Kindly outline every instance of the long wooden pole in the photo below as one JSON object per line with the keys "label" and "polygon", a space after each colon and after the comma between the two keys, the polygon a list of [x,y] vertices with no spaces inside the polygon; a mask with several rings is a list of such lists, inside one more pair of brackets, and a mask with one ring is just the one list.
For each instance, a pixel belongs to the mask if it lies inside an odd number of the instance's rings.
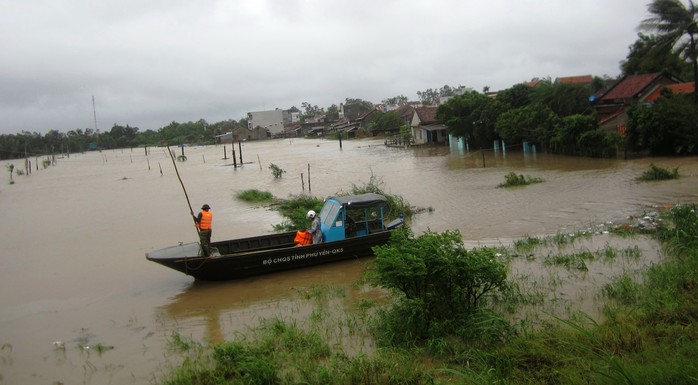
{"label": "long wooden pole", "polygon": [[[175,159],[173,154],[168,144],[167,149],[174,166],[176,173],[177,176],[184,193],[190,212],[192,219],[194,219],[194,214],[188,195],[184,185],[177,168]],[[199,229],[196,223],[196,219],[194,222],[195,228],[197,232],[197,236],[199,233]]]}

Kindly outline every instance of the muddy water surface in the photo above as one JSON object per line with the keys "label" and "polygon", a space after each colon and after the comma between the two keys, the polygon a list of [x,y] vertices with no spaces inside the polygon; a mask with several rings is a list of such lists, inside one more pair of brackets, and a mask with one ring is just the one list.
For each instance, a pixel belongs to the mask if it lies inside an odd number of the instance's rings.
{"label": "muddy water surface", "polygon": [[[166,342],[174,330],[195,338],[217,340],[275,313],[286,311],[286,298],[313,285],[337,285],[346,287],[349,299],[366,293],[351,284],[362,273],[365,261],[353,261],[235,282],[199,283],[186,276],[145,260],[145,252],[178,243],[197,240],[188,206],[168,154],[163,148],[153,148],[147,157],[142,149],[84,153],[58,159],[55,166],[33,171],[29,176],[15,176],[11,185],[7,171],[0,186],[0,384],[103,383],[150,383],[166,370]],[[233,199],[235,192],[252,188],[271,191],[277,198],[307,192],[309,183],[313,196],[324,197],[368,182],[372,176],[381,180],[384,191],[401,195],[414,206],[431,209],[414,218],[414,233],[459,229],[469,245],[507,243],[524,235],[542,235],[576,231],[600,223],[617,222],[655,206],[698,201],[698,162],[696,158],[621,160],[606,160],[512,153],[461,154],[449,152],[448,148],[402,149],[387,148],[376,140],[344,141],[341,151],[337,142],[318,140],[278,140],[243,144],[243,167],[233,168],[229,149],[225,160],[222,146],[186,147],[187,161],[177,165],[196,213],[203,203],[209,203],[214,214],[213,240],[269,233],[282,218],[273,210]],[[679,167],[682,179],[658,183],[639,183],[635,180],[652,162],[664,168]],[[496,188],[510,171],[545,179],[545,183],[514,189]],[[271,162],[287,171],[281,179],[274,179],[268,167]]]}

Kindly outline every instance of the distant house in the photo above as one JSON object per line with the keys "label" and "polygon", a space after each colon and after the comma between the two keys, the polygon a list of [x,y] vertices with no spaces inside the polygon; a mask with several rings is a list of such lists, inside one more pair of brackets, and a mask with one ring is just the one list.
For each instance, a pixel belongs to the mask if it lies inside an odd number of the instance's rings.
{"label": "distant house", "polygon": [[673,94],[689,94],[695,92],[695,82],[688,83],[671,84],[667,86],[663,87],[659,87],[648,96],[645,98],[645,102],[649,103],[653,103],[661,97],[662,93],[665,89],[669,91]]}
{"label": "distant house", "polygon": [[413,116],[410,125],[412,132],[413,140],[415,145],[446,143],[448,138],[447,127],[437,121],[436,117],[437,107],[420,107],[414,109]]}
{"label": "distant house", "polygon": [[284,136],[287,137],[299,137],[303,136],[303,131],[302,126],[299,122],[294,124],[286,124],[284,128]]}
{"label": "distant house", "polygon": [[345,119],[350,122],[356,120],[360,116],[373,109],[364,104],[360,103],[352,103],[346,104],[340,103],[339,110],[339,119]]}
{"label": "distant house", "polygon": [[377,108],[367,112],[360,116],[354,121],[359,124],[360,128],[364,128],[364,129],[368,128],[369,124],[373,121],[378,113],[382,111],[382,110],[377,107]]}
{"label": "distant house", "polygon": [[282,111],[283,123],[287,126],[292,125],[298,123],[300,123],[300,115],[301,113],[299,109],[295,107],[291,107],[290,109]]}
{"label": "distant house", "polygon": [[591,86],[593,79],[591,75],[582,75],[580,76],[558,77],[555,81],[556,84],[571,84],[586,85]]}
{"label": "distant house", "polygon": [[260,127],[269,131],[273,135],[281,134],[284,129],[283,111],[279,109],[263,111],[248,112],[247,116],[248,124],[248,129],[252,130]]}
{"label": "distant house", "polygon": [[622,78],[596,101],[595,108],[597,112],[600,128],[612,131],[616,131],[623,136],[626,129],[627,119],[627,112],[630,107],[639,103],[648,103],[647,99],[659,89],[675,84],[682,83],[680,79],[668,74],[659,72],[661,73],[656,73],[637,75],[628,75]]}
{"label": "distant house", "polygon": [[533,78],[531,81],[525,82],[523,84],[529,87],[535,87],[539,85],[543,80],[539,78]]}

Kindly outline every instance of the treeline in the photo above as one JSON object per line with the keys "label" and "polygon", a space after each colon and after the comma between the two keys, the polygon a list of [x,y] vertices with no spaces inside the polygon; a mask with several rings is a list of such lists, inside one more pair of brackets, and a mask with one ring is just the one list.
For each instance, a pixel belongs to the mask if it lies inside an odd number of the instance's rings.
{"label": "treeline", "polygon": [[652,106],[639,104],[631,108],[628,113],[629,119],[625,134],[600,128],[591,97],[593,92],[591,87],[577,84],[559,84],[546,80],[533,87],[521,83],[498,93],[496,98],[473,92],[451,98],[437,110],[437,118],[447,126],[451,134],[467,139],[469,147],[473,149],[491,148],[494,140],[503,140],[507,146],[516,146],[526,142],[543,151],[563,154],[589,156],[614,156],[618,150],[628,150],[656,155],[698,154],[698,109],[692,95],[677,95],[665,94]]}
{"label": "treeline", "polygon": [[150,130],[140,131],[138,127],[115,125],[108,131],[96,133],[92,128],[71,130],[66,133],[52,130],[43,135],[35,132],[28,132],[24,131],[19,134],[5,135],[0,135],[0,159],[14,159],[29,156],[52,155],[50,154],[83,152],[89,150],[123,148],[146,146],[157,146],[166,143],[174,144],[189,143],[212,144],[215,136],[229,132],[236,128],[248,126],[245,118],[238,121],[228,120],[211,124],[201,119],[195,122],[189,122],[183,123],[173,122],[157,130]]}

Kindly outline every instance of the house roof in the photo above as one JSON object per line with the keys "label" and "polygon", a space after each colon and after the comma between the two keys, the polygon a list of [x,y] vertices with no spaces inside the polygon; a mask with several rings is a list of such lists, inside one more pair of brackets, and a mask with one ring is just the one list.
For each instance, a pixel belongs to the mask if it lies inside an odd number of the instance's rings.
{"label": "house roof", "polygon": [[652,74],[632,75],[626,76],[617,83],[601,97],[601,102],[621,99],[631,99],[637,97],[641,92],[645,90],[658,79],[665,75],[662,73],[650,73]]}
{"label": "house roof", "polygon": [[436,117],[437,107],[420,107],[415,109],[415,112],[423,125],[436,123],[437,121]]}
{"label": "house roof", "polygon": [[580,76],[559,77],[556,79],[556,83],[569,84],[583,84],[592,83],[593,79],[591,75],[582,75]]}
{"label": "house roof", "polygon": [[541,79],[535,78],[530,81],[526,82],[523,83],[523,84],[530,87],[534,87],[541,83],[542,81]]}
{"label": "house roof", "polygon": [[416,108],[409,104],[406,104],[399,107],[395,110],[394,111],[400,115],[404,120],[410,120],[412,117],[415,109]]}
{"label": "house roof", "polygon": [[695,91],[695,82],[688,83],[681,83],[668,85],[664,87],[659,87],[650,94],[644,101],[651,103],[658,99],[661,95],[662,90],[666,88],[670,90],[673,94],[692,93]]}

